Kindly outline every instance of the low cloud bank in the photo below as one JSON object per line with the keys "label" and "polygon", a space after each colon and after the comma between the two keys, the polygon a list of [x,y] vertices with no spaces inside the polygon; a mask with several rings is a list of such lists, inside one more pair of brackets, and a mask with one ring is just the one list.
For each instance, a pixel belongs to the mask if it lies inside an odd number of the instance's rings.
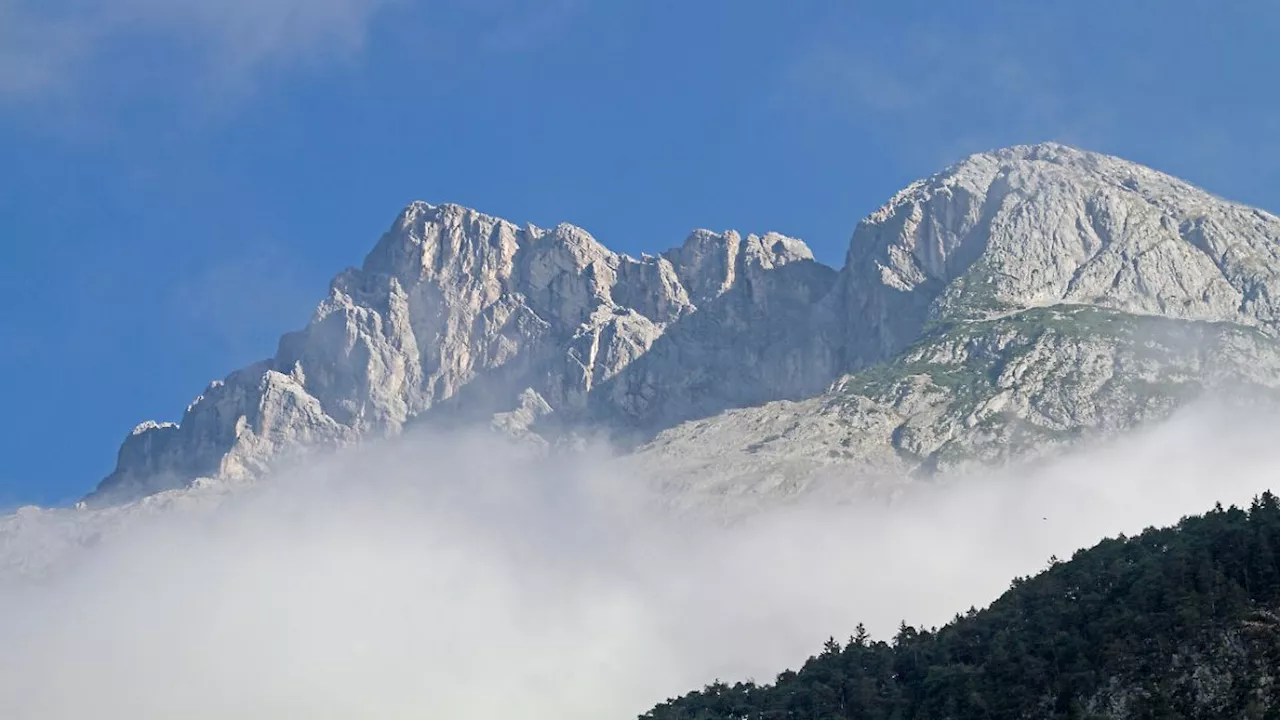
{"label": "low cloud bank", "polygon": [[[221,718],[632,718],[657,702],[717,678],[770,680],[777,670],[800,663],[829,635],[846,637],[860,621],[884,639],[903,621],[934,626],[995,598],[1011,581],[1107,536],[1169,523],[1221,503],[1242,503],[1269,486],[1280,464],[1273,423],[1198,412],[1138,437],[1029,472],[917,486],[897,501],[821,507],[801,504],[756,516],[730,527],[663,514],[634,480],[618,476],[603,458],[531,459],[485,439],[418,435],[290,472],[211,507],[154,514],[67,558],[49,578],[0,586],[0,717],[18,720]],[[26,533],[65,532],[62,521],[33,524]],[[31,537],[6,549],[32,547]]]}

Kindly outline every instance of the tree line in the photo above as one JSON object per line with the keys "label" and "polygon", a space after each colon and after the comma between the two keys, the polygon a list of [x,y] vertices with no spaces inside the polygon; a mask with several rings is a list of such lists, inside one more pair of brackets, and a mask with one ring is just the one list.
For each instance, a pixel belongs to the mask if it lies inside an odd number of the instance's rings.
{"label": "tree line", "polygon": [[651,709],[640,720],[994,720],[1006,718],[1280,718],[1280,630],[1280,619],[1270,611],[1280,606],[1280,501],[1266,491],[1246,509],[1220,506],[1166,529],[1148,529],[1136,537],[1110,538],[1064,562],[1055,559],[1038,576],[1017,578],[998,600],[982,611],[971,609],[941,628],[919,629],[903,623],[891,640],[873,640],[860,624],[845,643],[832,638],[797,671],[783,671],[772,684],[717,682]]}

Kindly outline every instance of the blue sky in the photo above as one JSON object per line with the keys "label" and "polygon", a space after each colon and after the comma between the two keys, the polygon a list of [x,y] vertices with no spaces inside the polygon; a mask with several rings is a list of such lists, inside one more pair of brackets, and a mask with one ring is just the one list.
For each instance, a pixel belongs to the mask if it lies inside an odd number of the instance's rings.
{"label": "blue sky", "polygon": [[806,238],[820,258],[838,266],[854,224],[901,186],[977,150],[1050,139],[1124,156],[1172,172],[1234,200],[1280,210],[1280,141],[1276,87],[1280,5],[1270,2],[910,2],[682,0],[0,0],[0,363],[0,506],[74,501],[110,470],[120,439],[143,419],[174,420],[210,380],[273,352],[278,334],[303,324],[334,273],[358,262],[407,201],[458,202],[520,222],[575,222],[616,250],[635,253],[674,246],[694,227],[782,232]]}

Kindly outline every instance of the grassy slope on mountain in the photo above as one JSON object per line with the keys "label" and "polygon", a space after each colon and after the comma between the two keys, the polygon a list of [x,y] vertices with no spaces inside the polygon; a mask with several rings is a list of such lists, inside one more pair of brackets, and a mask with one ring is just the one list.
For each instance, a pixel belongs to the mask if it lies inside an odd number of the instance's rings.
{"label": "grassy slope on mountain", "polygon": [[1267,492],[1247,510],[1218,508],[1168,529],[1150,529],[1136,537],[1109,539],[1029,579],[1015,579],[1010,590],[984,611],[970,611],[941,629],[921,630],[903,625],[891,642],[871,641],[861,630],[843,647],[833,640],[797,672],[783,671],[772,685],[718,683],[653,708],[642,720],[920,719],[1019,718],[1280,718],[1280,619],[1270,611],[1280,605],[1280,501]]}
{"label": "grassy slope on mountain", "polygon": [[916,455],[925,468],[934,470],[970,459],[996,461],[1019,456],[1026,450],[1070,443],[1091,432],[1121,430],[1164,418],[1207,390],[1257,399],[1276,396],[1267,385],[1271,374],[1257,370],[1280,365],[1280,349],[1273,339],[1253,328],[1230,323],[1179,320],[1131,314],[1099,307],[1066,305],[1026,310],[990,320],[950,322],[927,328],[923,337],[891,362],[867,369],[839,383],[840,395],[849,404],[862,397],[892,406],[913,395],[937,395],[927,425],[907,421],[892,440],[897,451]]}

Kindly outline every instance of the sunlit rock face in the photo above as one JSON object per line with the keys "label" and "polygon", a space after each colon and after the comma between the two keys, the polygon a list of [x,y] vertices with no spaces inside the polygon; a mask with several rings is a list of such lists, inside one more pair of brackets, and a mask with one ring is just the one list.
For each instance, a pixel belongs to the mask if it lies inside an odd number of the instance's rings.
{"label": "sunlit rock face", "polygon": [[696,231],[681,246],[659,256],[634,258],[609,251],[583,229],[565,224],[549,230],[512,223],[458,206],[415,203],[406,208],[359,268],[339,273],[305,329],[283,336],[275,356],[213,383],[190,405],[179,424],[144,423],[124,442],[116,469],[89,499],[92,504],[119,502],[186,485],[196,477],[252,477],[295,450],[346,445],[360,438],[396,435],[412,420],[457,424],[479,421],[527,437],[539,421],[562,429],[588,425],[611,434],[649,433],[683,420],[783,397],[801,397],[820,391],[834,377],[836,350],[810,342],[821,337],[809,309],[829,293],[837,273],[817,263],[803,242],[773,233],[760,236]]}

